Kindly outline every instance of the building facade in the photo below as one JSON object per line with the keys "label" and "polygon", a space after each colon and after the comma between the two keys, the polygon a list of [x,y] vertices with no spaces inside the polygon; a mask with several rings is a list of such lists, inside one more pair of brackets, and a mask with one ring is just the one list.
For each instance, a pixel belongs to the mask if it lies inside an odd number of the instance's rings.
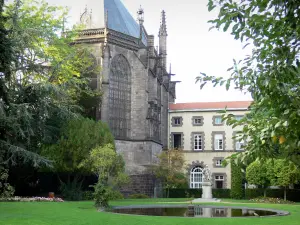
{"label": "building facade", "polygon": [[202,180],[202,169],[207,165],[211,169],[212,175],[212,180],[213,188],[231,188],[231,171],[230,164],[223,168],[222,162],[225,158],[236,152],[243,151],[243,141],[236,141],[233,137],[237,136],[236,132],[241,130],[243,127],[237,127],[233,128],[225,124],[222,120],[222,114],[219,112],[226,109],[228,114],[233,114],[236,120],[239,120],[246,114],[251,102],[247,101],[242,101],[240,102],[214,102],[184,103],[170,104],[169,119],[169,148],[179,148],[183,149],[186,163],[184,172],[187,174],[190,188],[201,188]]}
{"label": "building facade", "polygon": [[157,161],[157,156],[168,143],[168,106],[170,102],[174,102],[176,82],[171,82],[171,73],[167,71],[167,35],[166,16],[163,10],[161,14],[161,22],[158,29],[159,46],[157,50],[154,45],[154,35],[148,35],[144,25],[144,11],[140,8],[137,12],[137,21],[127,10],[120,0],[84,0],[80,2],[83,12],[78,19],[85,28],[79,32],[79,37],[76,41],[77,44],[83,44],[89,47],[93,61],[102,68],[100,73],[92,75],[93,86],[102,91],[101,105],[95,107],[95,119],[107,122],[115,138],[116,151],[122,154],[126,164],[126,172],[131,175],[132,183],[125,191],[132,193],[142,193],[152,196],[154,191],[155,181],[154,177],[148,172],[148,168]]}

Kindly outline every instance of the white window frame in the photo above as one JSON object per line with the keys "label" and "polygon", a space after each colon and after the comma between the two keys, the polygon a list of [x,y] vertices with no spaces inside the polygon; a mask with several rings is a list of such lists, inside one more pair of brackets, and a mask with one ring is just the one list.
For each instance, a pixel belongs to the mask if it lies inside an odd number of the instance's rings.
{"label": "white window frame", "polygon": [[[174,125],[178,125],[176,126],[181,125],[181,118],[179,117],[174,117]],[[180,123],[177,123],[178,122]]]}
{"label": "white window frame", "polygon": [[197,166],[197,167],[192,168],[190,174],[190,188],[194,189],[198,189],[202,188],[203,178],[203,169],[201,167]]}
{"label": "white window frame", "polygon": [[222,125],[223,124],[222,119],[222,117],[221,116],[217,116],[215,117],[214,118],[214,124],[217,125]]}
{"label": "white window frame", "polygon": [[[202,151],[203,149],[203,138],[201,134],[194,134],[194,151]],[[197,142],[199,143],[196,143]]]}
{"label": "white window frame", "polygon": [[214,150],[223,151],[224,149],[224,135],[222,134],[215,134],[214,137]]}
{"label": "white window frame", "polygon": [[222,165],[222,160],[221,159],[217,159],[215,164],[217,167],[221,167]]}

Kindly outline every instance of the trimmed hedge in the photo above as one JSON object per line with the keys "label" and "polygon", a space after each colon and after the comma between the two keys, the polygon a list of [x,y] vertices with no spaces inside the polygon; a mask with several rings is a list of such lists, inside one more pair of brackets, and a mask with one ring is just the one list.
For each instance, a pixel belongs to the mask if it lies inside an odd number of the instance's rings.
{"label": "trimmed hedge", "polygon": [[[202,193],[202,189],[170,189],[169,192],[169,198],[201,198]],[[212,191],[213,197],[218,198],[230,198],[230,189],[212,189]]]}
{"label": "trimmed hedge", "polygon": [[[169,192],[169,198],[201,198],[202,193],[202,189],[170,189]],[[257,198],[263,196],[264,190],[265,189],[245,189],[243,193],[244,199],[248,199],[246,200]],[[230,194],[231,190],[229,189],[212,189],[212,193],[214,198],[231,198]],[[300,202],[300,189],[287,189],[287,200],[295,202]],[[267,197],[274,198],[279,198],[283,199],[284,197],[284,189],[267,189],[266,194],[267,192]]]}
{"label": "trimmed hedge", "polygon": [[[265,189],[246,189],[245,192],[245,199],[250,199],[257,198],[263,196],[264,190]],[[300,190],[298,189],[287,189],[287,200],[295,202],[300,202]],[[279,198],[283,199],[284,197],[284,189],[267,189],[266,192],[266,196],[268,197],[275,198]]]}

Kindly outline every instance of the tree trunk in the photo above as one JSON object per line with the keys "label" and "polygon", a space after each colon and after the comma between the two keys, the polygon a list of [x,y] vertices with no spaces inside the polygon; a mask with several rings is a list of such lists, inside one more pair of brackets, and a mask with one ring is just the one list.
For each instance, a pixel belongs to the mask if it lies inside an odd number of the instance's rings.
{"label": "tree trunk", "polygon": [[266,191],[267,189],[265,187],[264,192],[264,198],[266,198]]}
{"label": "tree trunk", "polygon": [[286,202],[286,194],[287,190],[286,192],[286,187],[285,185],[284,192],[284,199]]}

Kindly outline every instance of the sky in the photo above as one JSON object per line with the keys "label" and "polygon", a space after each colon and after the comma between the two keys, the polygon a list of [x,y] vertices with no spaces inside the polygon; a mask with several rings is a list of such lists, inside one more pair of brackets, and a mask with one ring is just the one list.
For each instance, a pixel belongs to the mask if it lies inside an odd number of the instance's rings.
{"label": "sky", "polygon": [[[219,87],[213,88],[210,84],[200,91],[200,84],[195,84],[196,78],[202,72],[211,75],[228,77],[227,69],[233,65],[233,59],[239,60],[244,58],[248,50],[242,50],[242,44],[231,36],[229,32],[225,33],[221,31],[213,30],[209,31],[210,25],[207,21],[216,18],[217,12],[208,12],[207,5],[208,0],[121,0],[133,17],[136,18],[136,11],[141,5],[145,13],[145,20],[144,25],[148,33],[155,35],[155,40],[158,44],[158,33],[160,22],[161,11],[166,10],[168,37],[168,61],[172,66],[172,73],[177,74],[171,79],[174,81],[182,81],[177,86],[176,92],[177,96],[176,103],[189,102],[229,101],[235,101],[252,100],[249,93],[245,94],[233,89],[226,91],[224,87]],[[46,0],[51,4],[67,6],[73,8],[73,15],[80,14],[77,10],[84,10],[83,1],[98,1],[96,0],[84,0],[80,1],[72,0]],[[97,7],[93,7],[93,15],[97,15]],[[77,11],[74,13],[75,7]]]}

